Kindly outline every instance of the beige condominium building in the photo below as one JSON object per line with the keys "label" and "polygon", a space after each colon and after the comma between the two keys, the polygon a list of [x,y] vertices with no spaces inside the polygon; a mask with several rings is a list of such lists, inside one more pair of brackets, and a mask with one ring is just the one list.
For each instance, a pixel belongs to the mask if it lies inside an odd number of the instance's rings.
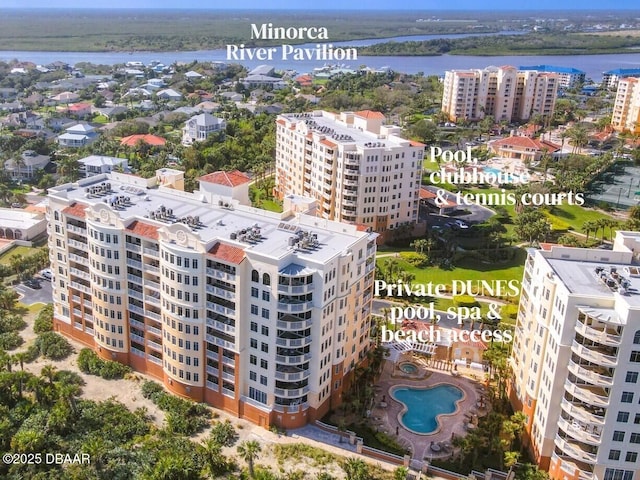
{"label": "beige condominium building", "polygon": [[640,133],[640,78],[627,77],[619,80],[617,90],[611,121],[612,127],[617,131],[625,131],[635,133]]}
{"label": "beige condominium building", "polygon": [[583,249],[554,246],[540,250],[531,250],[526,261],[515,337],[510,361],[513,371],[511,398],[514,408],[523,410],[527,417],[527,437],[530,449],[539,465],[548,469],[552,479],[593,480],[633,480],[640,471],[638,460],[640,448],[640,264],[637,259],[640,248],[640,232],[620,232],[616,235],[613,250]]}
{"label": "beige condominium building", "polygon": [[370,347],[370,311],[377,235],[354,226],[321,219],[313,215],[314,200],[295,197],[285,199],[285,213],[278,214],[248,207],[248,178],[240,172],[217,172],[201,177],[199,191],[184,193],[182,172],[164,168],[150,179],[112,172],[49,189],[48,225],[50,254],[55,277],[53,292],[55,329],[92,347],[102,358],[119,361],[160,380],[173,393],[212,405],[264,426],[296,427],[318,418],[340,403],[343,389],[356,365],[364,360]]}
{"label": "beige condominium building", "polygon": [[451,121],[478,120],[491,115],[497,122],[526,121],[537,113],[547,119],[553,114],[559,80],[558,73],[541,72],[533,70],[518,70],[512,66],[491,67],[483,69],[451,70],[445,73],[443,91],[442,112],[446,113]]}
{"label": "beige condominium building", "polygon": [[289,194],[302,195],[316,199],[318,203],[318,215],[328,219],[365,225],[381,235],[383,240],[395,230],[405,228],[411,232],[418,220],[419,192],[424,151],[424,144],[400,138],[400,127],[384,125],[384,114],[368,111],[334,113],[318,111],[308,113],[279,115],[277,119],[276,168],[276,195],[282,199]]}

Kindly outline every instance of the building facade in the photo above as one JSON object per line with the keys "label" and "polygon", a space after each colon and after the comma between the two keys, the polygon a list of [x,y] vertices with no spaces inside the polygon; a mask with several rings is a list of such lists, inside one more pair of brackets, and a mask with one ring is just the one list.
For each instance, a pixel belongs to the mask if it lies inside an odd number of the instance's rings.
{"label": "building facade", "polygon": [[635,77],[640,77],[640,68],[631,68],[627,69],[619,68],[603,72],[602,86],[606,88],[613,89],[617,88],[619,82],[622,78]]}
{"label": "building facade", "polygon": [[553,114],[559,81],[558,74],[528,70],[518,70],[512,66],[504,66],[467,70],[450,70],[445,73],[442,106],[442,110],[451,121],[478,120],[490,115],[497,121],[526,121],[537,113],[548,119]]}
{"label": "building facade", "polygon": [[640,449],[640,390],[638,382],[640,371],[640,298],[637,293],[640,286],[640,268],[637,253],[640,247],[640,232],[618,232],[612,251],[551,246],[548,250],[530,250],[525,266],[517,324],[510,364],[514,370],[510,394],[514,408],[523,411],[527,418],[526,431],[530,449],[539,465],[548,469],[552,479],[590,480],[632,480],[640,471],[637,460]]}
{"label": "building facade", "polygon": [[533,66],[519,66],[520,71],[531,70],[541,72],[555,73],[558,75],[559,87],[564,88],[572,88],[584,83],[586,78],[586,72],[570,67],[564,67],[549,65],[537,65]]}
{"label": "building facade", "polygon": [[616,96],[613,108],[611,120],[611,126],[617,131],[629,131],[635,133],[640,133],[640,78],[628,77],[620,79],[618,83]]}
{"label": "building facade", "polygon": [[342,392],[356,365],[365,360],[370,346],[370,312],[375,261],[375,234],[302,213],[303,202],[285,203],[285,213],[275,214],[243,205],[240,199],[247,198],[248,178],[241,175],[207,175],[200,180],[200,189],[192,194],[181,191],[182,172],[163,168],[150,180],[114,172],[51,188],[47,213],[51,262],[55,277],[53,289],[55,329],[92,347],[102,358],[116,360],[157,378],[173,393],[207,403],[264,426],[298,427],[322,416],[341,402]]}
{"label": "building facade", "polygon": [[384,236],[406,226],[413,228],[418,220],[419,191],[424,153],[424,144],[400,138],[400,127],[383,125],[384,117],[381,113],[369,111],[334,113],[323,111],[315,111],[310,113],[278,115],[276,130],[276,194],[280,199],[290,194],[311,197],[318,201],[318,215],[331,220],[364,225]]}

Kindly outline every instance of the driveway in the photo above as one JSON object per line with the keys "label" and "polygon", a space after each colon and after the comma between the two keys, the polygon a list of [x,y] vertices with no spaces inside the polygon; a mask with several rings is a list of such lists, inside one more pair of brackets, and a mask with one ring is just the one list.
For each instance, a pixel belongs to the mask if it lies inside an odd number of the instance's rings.
{"label": "driveway", "polygon": [[52,303],[52,286],[50,281],[45,280],[41,280],[40,284],[42,288],[40,289],[33,289],[21,283],[13,287],[16,292],[20,295],[20,301],[28,306],[38,303],[44,303],[42,304]]}

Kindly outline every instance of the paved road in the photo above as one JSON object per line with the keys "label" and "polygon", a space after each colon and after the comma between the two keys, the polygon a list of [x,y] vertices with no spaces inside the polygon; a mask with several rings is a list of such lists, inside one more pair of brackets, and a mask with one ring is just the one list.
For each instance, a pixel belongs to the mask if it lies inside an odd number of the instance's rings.
{"label": "paved road", "polygon": [[23,284],[22,283],[13,287],[15,291],[19,293],[21,302],[28,306],[38,303],[52,303],[52,290],[51,281],[43,280],[40,282],[42,289],[33,289]]}

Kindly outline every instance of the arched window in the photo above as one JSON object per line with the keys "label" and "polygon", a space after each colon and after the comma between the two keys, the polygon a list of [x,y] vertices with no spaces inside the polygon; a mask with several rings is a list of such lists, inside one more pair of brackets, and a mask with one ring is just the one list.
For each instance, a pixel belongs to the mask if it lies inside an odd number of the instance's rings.
{"label": "arched window", "polygon": [[259,275],[258,271],[254,269],[255,270],[252,270],[251,278],[253,282],[259,282]]}
{"label": "arched window", "polygon": [[266,273],[264,273],[263,276],[263,284],[266,285],[270,285],[270,275]]}
{"label": "arched window", "polygon": [[636,344],[640,344],[640,330],[637,330],[634,335],[634,338],[633,343]]}

